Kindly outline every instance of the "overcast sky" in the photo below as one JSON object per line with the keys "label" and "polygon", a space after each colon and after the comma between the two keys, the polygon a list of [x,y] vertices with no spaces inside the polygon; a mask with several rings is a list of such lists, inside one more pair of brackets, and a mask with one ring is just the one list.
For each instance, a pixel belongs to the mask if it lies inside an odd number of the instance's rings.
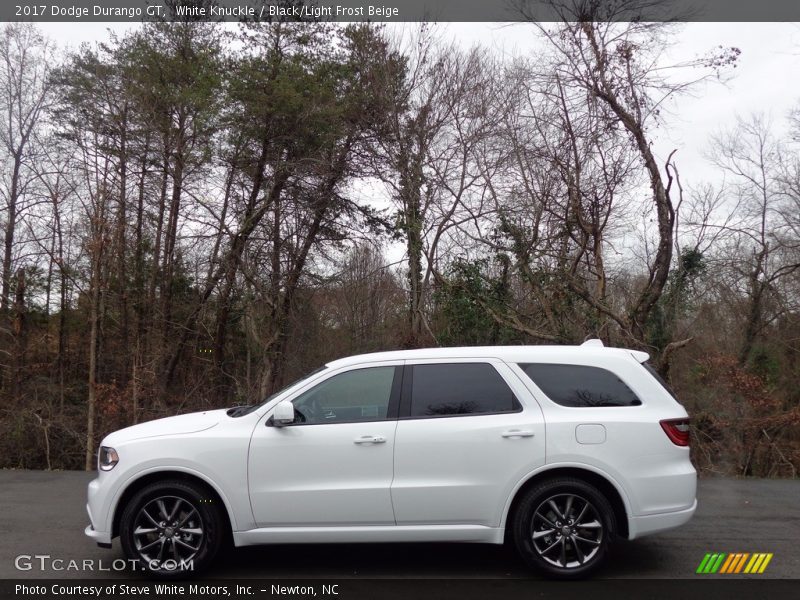
{"label": "overcast sky", "polygon": [[[800,25],[789,23],[691,23],[681,27],[674,50],[682,59],[702,55],[716,45],[735,46],[742,50],[734,78],[724,84],[709,81],[697,87],[692,97],[682,96],[671,104],[666,127],[655,133],[654,146],[662,158],[677,147],[677,162],[685,185],[696,184],[703,180],[715,180],[717,175],[702,156],[710,137],[715,131],[734,126],[736,115],[745,116],[755,112],[763,112],[771,116],[777,130],[784,130],[786,115],[791,108],[800,104]],[[442,25],[446,36],[451,36],[468,47],[477,42],[509,55],[529,53],[535,44],[531,26],[527,24],[471,23],[450,23]],[[134,25],[119,23],[42,23],[41,28],[63,46],[75,46],[85,41],[91,42],[106,39],[109,29],[120,33]]]}
{"label": "overcast sky", "polygon": [[[654,134],[654,147],[663,158],[677,148],[676,158],[684,184],[717,178],[717,173],[712,170],[703,156],[711,135],[718,130],[734,126],[736,115],[745,117],[756,111],[771,115],[777,131],[785,129],[787,112],[800,104],[800,25],[789,23],[690,23],[680,27],[673,52],[682,60],[704,55],[715,46],[734,46],[741,49],[738,66],[729,72],[734,76],[725,84],[709,81],[699,85],[690,96],[680,96],[669,107],[669,114],[665,116],[666,126]],[[530,24],[448,24],[448,31],[461,40],[479,41],[507,54],[523,53],[534,45]]]}
{"label": "overcast sky", "polygon": [[[737,115],[743,117],[760,112],[770,116],[777,133],[786,132],[787,114],[794,106],[800,106],[800,25],[791,23],[689,23],[679,28],[672,51],[676,58],[684,60],[704,55],[715,46],[735,46],[741,50],[737,68],[731,71],[734,76],[725,83],[708,81],[698,85],[691,96],[679,96],[668,108],[664,126],[653,132],[653,146],[662,164],[671,150],[677,149],[676,161],[684,188],[688,189],[706,182],[721,184],[721,174],[703,157],[713,133],[735,126]],[[508,56],[533,52],[536,46],[533,28],[530,24],[471,23],[450,23],[441,25],[445,37],[451,37],[467,47],[480,43]],[[94,42],[107,39],[109,29],[119,34],[136,25],[120,23],[42,23],[43,31],[63,46],[76,46],[83,42]],[[366,183],[351,191],[359,196],[358,200],[381,209],[388,208],[388,203],[381,191]],[[402,261],[405,254],[403,244],[396,242],[384,246],[387,260],[391,265]],[[397,23],[388,26],[401,29],[417,25]],[[624,245],[634,245],[638,243],[631,237]]]}

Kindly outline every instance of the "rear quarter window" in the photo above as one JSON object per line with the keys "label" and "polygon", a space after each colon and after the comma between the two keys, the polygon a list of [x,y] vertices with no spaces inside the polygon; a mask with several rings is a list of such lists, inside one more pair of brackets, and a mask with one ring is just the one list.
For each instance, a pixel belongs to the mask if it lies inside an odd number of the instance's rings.
{"label": "rear quarter window", "polygon": [[648,372],[659,384],[673,399],[677,401],[677,396],[672,388],[661,376],[650,363],[644,362],[646,363],[641,363],[642,365]]}
{"label": "rear quarter window", "polygon": [[578,365],[534,363],[523,363],[519,365],[524,372],[553,402],[566,407],[616,407],[641,405],[641,401],[636,395],[622,380],[609,370],[597,367]]}

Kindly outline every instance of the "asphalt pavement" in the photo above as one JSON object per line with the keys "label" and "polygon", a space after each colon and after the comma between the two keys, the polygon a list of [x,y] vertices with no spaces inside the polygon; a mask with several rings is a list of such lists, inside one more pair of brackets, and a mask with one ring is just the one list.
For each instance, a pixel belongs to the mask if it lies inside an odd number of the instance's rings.
{"label": "asphalt pavement", "polygon": [[[633,541],[620,541],[613,549],[610,559],[597,577],[615,579],[678,579],[704,577],[694,573],[706,552],[767,552],[775,554],[762,578],[800,578],[800,480],[704,479],[699,482],[699,509],[691,522],[679,529]],[[110,550],[99,548],[82,533],[89,520],[85,512],[86,486],[95,474],[79,472],[0,471],[0,578],[138,578],[129,571],[116,571],[114,560],[123,558],[118,539]],[[394,578],[499,579],[532,577],[508,547],[472,544],[339,544],[331,545],[281,545],[230,549],[206,578],[234,579],[255,578],[336,578]],[[94,570],[81,568],[87,560]]]}

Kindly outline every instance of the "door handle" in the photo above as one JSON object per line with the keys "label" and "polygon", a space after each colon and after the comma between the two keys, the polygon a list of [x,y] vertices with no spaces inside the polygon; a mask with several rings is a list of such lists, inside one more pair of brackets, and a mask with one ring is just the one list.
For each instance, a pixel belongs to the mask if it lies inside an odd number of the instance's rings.
{"label": "door handle", "polygon": [[355,444],[373,444],[384,443],[386,442],[386,438],[382,436],[368,435],[356,438],[353,440]]}
{"label": "door handle", "polygon": [[509,430],[502,433],[501,436],[504,438],[523,438],[532,437],[535,435],[533,431],[527,430],[518,430]]}

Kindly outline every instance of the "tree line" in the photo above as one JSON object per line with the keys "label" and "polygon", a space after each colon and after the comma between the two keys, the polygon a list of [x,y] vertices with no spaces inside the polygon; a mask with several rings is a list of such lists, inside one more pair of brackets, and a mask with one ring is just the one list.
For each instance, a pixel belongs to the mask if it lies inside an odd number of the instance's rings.
{"label": "tree line", "polygon": [[3,244],[0,332],[0,466],[14,468],[93,468],[96,446],[107,431],[164,415],[257,402],[323,362],[354,353],[425,346],[572,343],[600,337],[607,345],[644,349],[695,419],[695,462],[711,473],[795,477],[800,460],[800,152],[800,111],[774,122],[762,115],[745,116],[707,141],[706,156],[717,178],[708,182],[681,182],[679,150],[663,158],[652,147],[657,132],[670,128],[673,99],[712,78],[726,77],[737,64],[739,49],[721,47],[688,62],[664,64],[674,27],[663,23],[567,21],[528,25],[538,41],[529,56],[501,57],[487,49],[448,43],[430,24],[400,31],[367,24],[249,23],[235,27],[197,22],[151,23],[63,54],[31,24],[7,24],[0,33],[0,209]]}

